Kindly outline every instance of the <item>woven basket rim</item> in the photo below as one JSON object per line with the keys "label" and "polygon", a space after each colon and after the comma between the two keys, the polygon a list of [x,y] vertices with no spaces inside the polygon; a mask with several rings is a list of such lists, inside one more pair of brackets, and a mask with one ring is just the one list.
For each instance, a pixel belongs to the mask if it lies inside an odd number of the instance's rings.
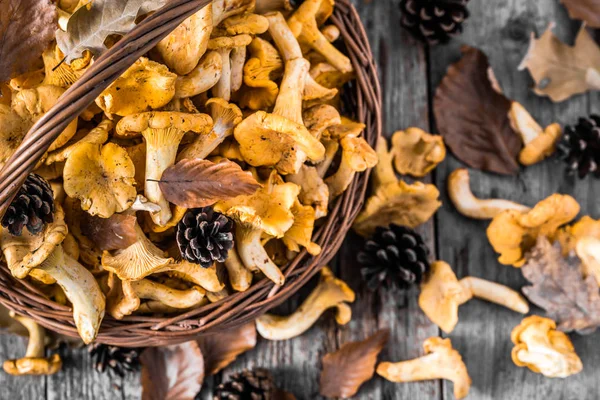
{"label": "woven basket rim", "polygon": [[[158,346],[181,343],[203,335],[214,334],[250,321],[289,298],[335,256],[362,205],[367,187],[369,170],[356,175],[349,188],[335,200],[324,223],[314,232],[313,241],[321,246],[322,252],[317,256],[310,256],[304,248],[290,263],[281,268],[287,282],[279,288],[266,278],[256,282],[245,292],[236,292],[219,301],[184,312],[163,317],[148,315],[128,316],[119,321],[105,315],[96,342],[120,346],[133,347]],[[0,212],[4,211],[29,172],[54,139],[79,111],[83,110],[81,98],[93,101],[102,90],[122,73],[132,63],[185,19],[204,6],[210,0],[172,0],[168,5],[140,23],[115,46],[96,60],[93,73],[87,73],[63,95],[57,104],[36,123],[15,153],[0,172]],[[338,27],[356,73],[356,80],[351,95],[355,117],[365,123],[364,138],[373,148],[381,134],[381,93],[376,67],[366,33],[356,10],[349,0],[336,0],[335,12],[330,21]],[[6,265],[0,265],[0,303],[14,312],[31,318],[46,328],[74,338],[79,338],[72,316],[71,308],[49,300],[30,283],[13,278]],[[68,112],[53,109],[56,107],[69,107]],[[101,81],[93,78],[101,74]]]}

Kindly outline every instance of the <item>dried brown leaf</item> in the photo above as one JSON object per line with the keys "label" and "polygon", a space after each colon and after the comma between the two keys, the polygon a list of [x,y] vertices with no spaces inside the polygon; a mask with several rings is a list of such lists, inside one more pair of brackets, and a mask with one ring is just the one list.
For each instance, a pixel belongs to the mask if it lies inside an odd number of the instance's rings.
{"label": "dried brown leaf", "polygon": [[463,54],[461,60],[449,67],[447,73],[437,89],[434,100],[434,111],[437,127],[445,142],[454,155],[470,167],[502,174],[516,174],[519,169],[517,157],[522,146],[522,141],[516,132],[512,129],[508,115],[512,102],[502,94],[497,92],[489,78],[489,64],[487,56],[475,47],[463,46],[461,50]]}
{"label": "dried brown leaf", "polygon": [[255,192],[261,185],[248,173],[244,171],[234,162],[227,160],[223,160],[218,163],[214,163],[204,159],[184,159],[175,165],[168,168],[163,174],[159,183],[160,189],[168,201],[181,207],[192,208],[208,206],[220,200],[226,200],[242,195],[249,195]]}
{"label": "dried brown leaf", "polygon": [[18,74],[27,72],[54,38],[54,33],[57,26],[57,13],[55,5],[49,0],[0,0],[0,82],[6,81]]}
{"label": "dried brown leaf", "polygon": [[102,218],[97,216],[93,216],[85,212],[81,215],[82,219],[80,224],[82,233],[90,239],[101,250],[114,250],[126,248],[133,244],[137,241],[137,236],[135,231],[136,219],[135,215],[115,214],[108,218]]}
{"label": "dried brown leaf", "polygon": [[527,262],[522,268],[523,275],[533,285],[524,287],[522,291],[531,302],[546,310],[548,316],[559,324],[558,329],[565,331],[575,330],[582,334],[591,333],[600,325],[600,296],[598,284],[593,275],[583,277],[581,264],[578,258],[571,256],[566,258],[562,257],[560,245],[557,241],[553,246],[546,237],[539,237],[535,246],[526,256]]}
{"label": "dried brown leaf", "polygon": [[577,19],[585,21],[588,26],[595,28],[600,28],[600,0],[561,0],[567,9],[570,17],[573,19]]}
{"label": "dried brown leaf", "polygon": [[162,400],[166,399],[193,400],[200,390],[204,376],[204,364],[202,354],[196,342],[191,341],[182,344],[162,347],[152,347],[145,349],[140,358],[142,366],[141,378],[142,390],[142,400]]}
{"label": "dried brown leaf", "polygon": [[553,25],[551,24],[538,40],[532,32],[530,45],[528,51],[520,65],[519,70],[527,68],[536,83],[534,90],[536,94],[549,97],[553,102],[560,102],[576,94],[584,93],[589,90],[600,90],[600,49],[583,25],[576,38],[574,46],[570,46],[560,41],[552,32]]}
{"label": "dried brown leaf", "polygon": [[322,360],[323,367],[320,378],[320,395],[327,397],[338,397],[345,398],[352,397],[363,383],[371,379],[375,371],[375,366],[377,361],[377,357],[389,339],[389,329],[382,329],[364,341],[345,343],[340,349],[335,352],[326,354]]}
{"label": "dried brown leaf", "polygon": [[200,337],[197,341],[204,357],[206,376],[214,375],[234,361],[241,354],[255,347],[257,339],[256,328],[254,322],[250,322],[235,329],[226,331],[218,334],[205,336]]}

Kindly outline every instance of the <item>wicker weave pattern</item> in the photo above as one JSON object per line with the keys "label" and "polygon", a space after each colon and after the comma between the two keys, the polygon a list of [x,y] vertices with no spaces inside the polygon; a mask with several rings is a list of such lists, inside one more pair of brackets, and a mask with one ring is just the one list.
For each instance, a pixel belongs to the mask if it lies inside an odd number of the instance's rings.
{"label": "wicker weave pattern", "polygon": [[[96,342],[122,346],[159,346],[183,342],[202,334],[214,334],[251,320],[289,298],[335,255],[362,205],[367,186],[368,173],[358,174],[346,192],[335,201],[326,221],[315,233],[313,239],[324,250],[316,257],[312,257],[304,250],[282,270],[287,279],[285,285],[279,288],[267,279],[256,282],[245,292],[237,292],[220,301],[177,315],[167,317],[131,316],[116,320],[106,315]],[[172,0],[166,6],[143,21],[96,61],[88,70],[59,100],[57,104],[32,127],[21,145],[0,172],[0,215],[2,215],[28,174],[62,130],[88,106],[103,90],[132,64],[184,20],[210,2],[210,0]],[[335,12],[331,20],[340,30],[357,75],[356,83],[350,94],[354,117],[367,124],[363,137],[374,147],[381,132],[381,97],[376,68],[366,34],[355,9],[347,0],[337,0]],[[78,337],[70,308],[49,300],[38,290],[27,282],[14,279],[5,265],[0,265],[0,303],[19,314],[32,318],[45,327],[69,336]]]}

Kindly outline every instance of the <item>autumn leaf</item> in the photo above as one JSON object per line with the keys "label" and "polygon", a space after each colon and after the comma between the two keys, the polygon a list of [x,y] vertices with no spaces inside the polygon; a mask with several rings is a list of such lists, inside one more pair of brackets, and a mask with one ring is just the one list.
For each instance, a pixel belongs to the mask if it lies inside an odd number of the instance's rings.
{"label": "autumn leaf", "polygon": [[346,398],[354,396],[362,384],[372,378],[375,371],[375,366],[377,361],[377,357],[387,342],[389,337],[389,330],[385,329],[377,332],[375,334],[363,341],[346,343],[340,349],[335,352],[326,354],[322,360],[323,367],[320,378],[320,395],[327,397],[339,397]]}
{"label": "autumn leaf", "polygon": [[142,394],[142,400],[163,400],[167,399],[192,400],[200,390],[204,376],[204,364],[202,354],[196,342],[190,341],[182,344],[160,347],[151,347],[144,350],[140,357],[142,368],[141,374]]}
{"label": "autumn leaf", "polygon": [[567,9],[570,17],[573,19],[577,19],[585,21],[587,25],[593,28],[600,28],[600,0],[561,0]]}
{"label": "autumn leaf", "polygon": [[260,186],[251,174],[244,171],[234,162],[227,160],[223,160],[218,163],[214,163],[204,159],[185,159],[166,169],[158,183],[163,194],[168,201],[181,207],[190,208],[204,207],[215,203],[220,200],[226,200],[242,195],[249,195],[255,192]]}
{"label": "autumn leaf", "polygon": [[117,34],[124,35],[135,27],[135,21],[137,17],[160,8],[165,4],[167,0],[94,0],[85,7],[81,7],[75,11],[69,19],[66,32],[61,30],[56,30],[56,38],[58,46],[65,55],[67,64],[74,59],[80,58],[85,50],[88,50],[97,56],[107,49],[104,42],[109,35]]}
{"label": "autumn leaf", "polygon": [[532,32],[530,45],[527,53],[519,66],[519,70],[528,69],[536,84],[534,91],[537,95],[548,96],[553,102],[559,102],[565,100],[574,95],[583,93],[589,90],[600,90],[600,49],[593,39],[584,27],[581,28],[576,38],[574,46],[570,46],[560,41],[552,32],[553,24],[551,24],[538,40]]}
{"label": "autumn leaf", "polygon": [[522,267],[523,276],[533,285],[524,287],[522,291],[531,302],[546,310],[548,317],[556,321],[560,330],[565,331],[575,330],[582,334],[591,333],[600,325],[600,296],[598,284],[592,274],[584,278],[582,272],[581,264],[578,258],[571,256],[566,258],[562,257],[560,245],[557,241],[553,246],[546,237],[539,237],[536,244],[526,256],[527,263]]}
{"label": "autumn leaf", "polygon": [[461,50],[463,54],[462,59],[449,67],[447,73],[437,89],[434,99],[434,113],[438,130],[443,137],[446,144],[457,158],[472,168],[508,175],[517,173],[519,169],[517,158],[522,146],[521,139],[511,126],[508,116],[512,101],[496,90],[490,78],[490,68],[487,56],[475,47],[463,46]]}
{"label": "autumn leaf", "polygon": [[257,339],[255,323],[251,322],[234,329],[227,330],[218,334],[201,336],[197,341],[203,355],[204,359],[206,375],[214,375],[234,361],[239,355],[255,347]]}
{"label": "autumn leaf", "polygon": [[17,75],[28,71],[46,48],[54,39],[54,35],[57,25],[57,13],[55,5],[49,0],[0,0],[0,82],[6,81]]}
{"label": "autumn leaf", "polygon": [[102,218],[97,216],[93,216],[86,212],[82,213],[80,226],[83,234],[93,241],[96,246],[101,250],[114,250],[126,248],[133,244],[137,241],[137,235],[135,231],[136,221],[136,216],[116,213],[108,218]]}

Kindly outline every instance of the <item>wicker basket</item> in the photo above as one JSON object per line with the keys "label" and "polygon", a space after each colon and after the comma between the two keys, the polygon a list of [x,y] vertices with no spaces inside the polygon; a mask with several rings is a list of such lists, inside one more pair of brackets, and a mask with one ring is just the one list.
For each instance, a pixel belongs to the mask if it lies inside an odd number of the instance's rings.
{"label": "wicker basket", "polygon": [[[313,239],[324,251],[314,258],[304,250],[292,261],[282,268],[287,283],[280,288],[267,279],[256,282],[245,292],[237,292],[220,301],[169,317],[129,316],[119,321],[105,315],[96,342],[122,346],[157,346],[180,343],[201,335],[217,333],[251,320],[287,299],[306,283],[324,265],[335,255],[362,204],[367,185],[368,176],[368,172],[358,174],[346,192],[335,201],[325,222],[315,233]],[[77,117],[107,86],[119,76],[137,59],[144,54],[185,19],[210,2],[209,0],[171,0],[165,7],[145,19],[95,62],[88,70],[30,130],[21,145],[0,172],[0,216],[3,214],[28,174],[58,135],[72,119]],[[374,147],[381,131],[381,98],[376,69],[367,37],[357,12],[348,0],[337,0],[332,22],[339,28],[358,78],[346,93],[354,117],[365,123],[364,138]],[[78,337],[70,308],[49,300],[29,282],[14,279],[6,266],[0,265],[0,303],[19,314],[30,317],[48,329],[73,337]]]}

